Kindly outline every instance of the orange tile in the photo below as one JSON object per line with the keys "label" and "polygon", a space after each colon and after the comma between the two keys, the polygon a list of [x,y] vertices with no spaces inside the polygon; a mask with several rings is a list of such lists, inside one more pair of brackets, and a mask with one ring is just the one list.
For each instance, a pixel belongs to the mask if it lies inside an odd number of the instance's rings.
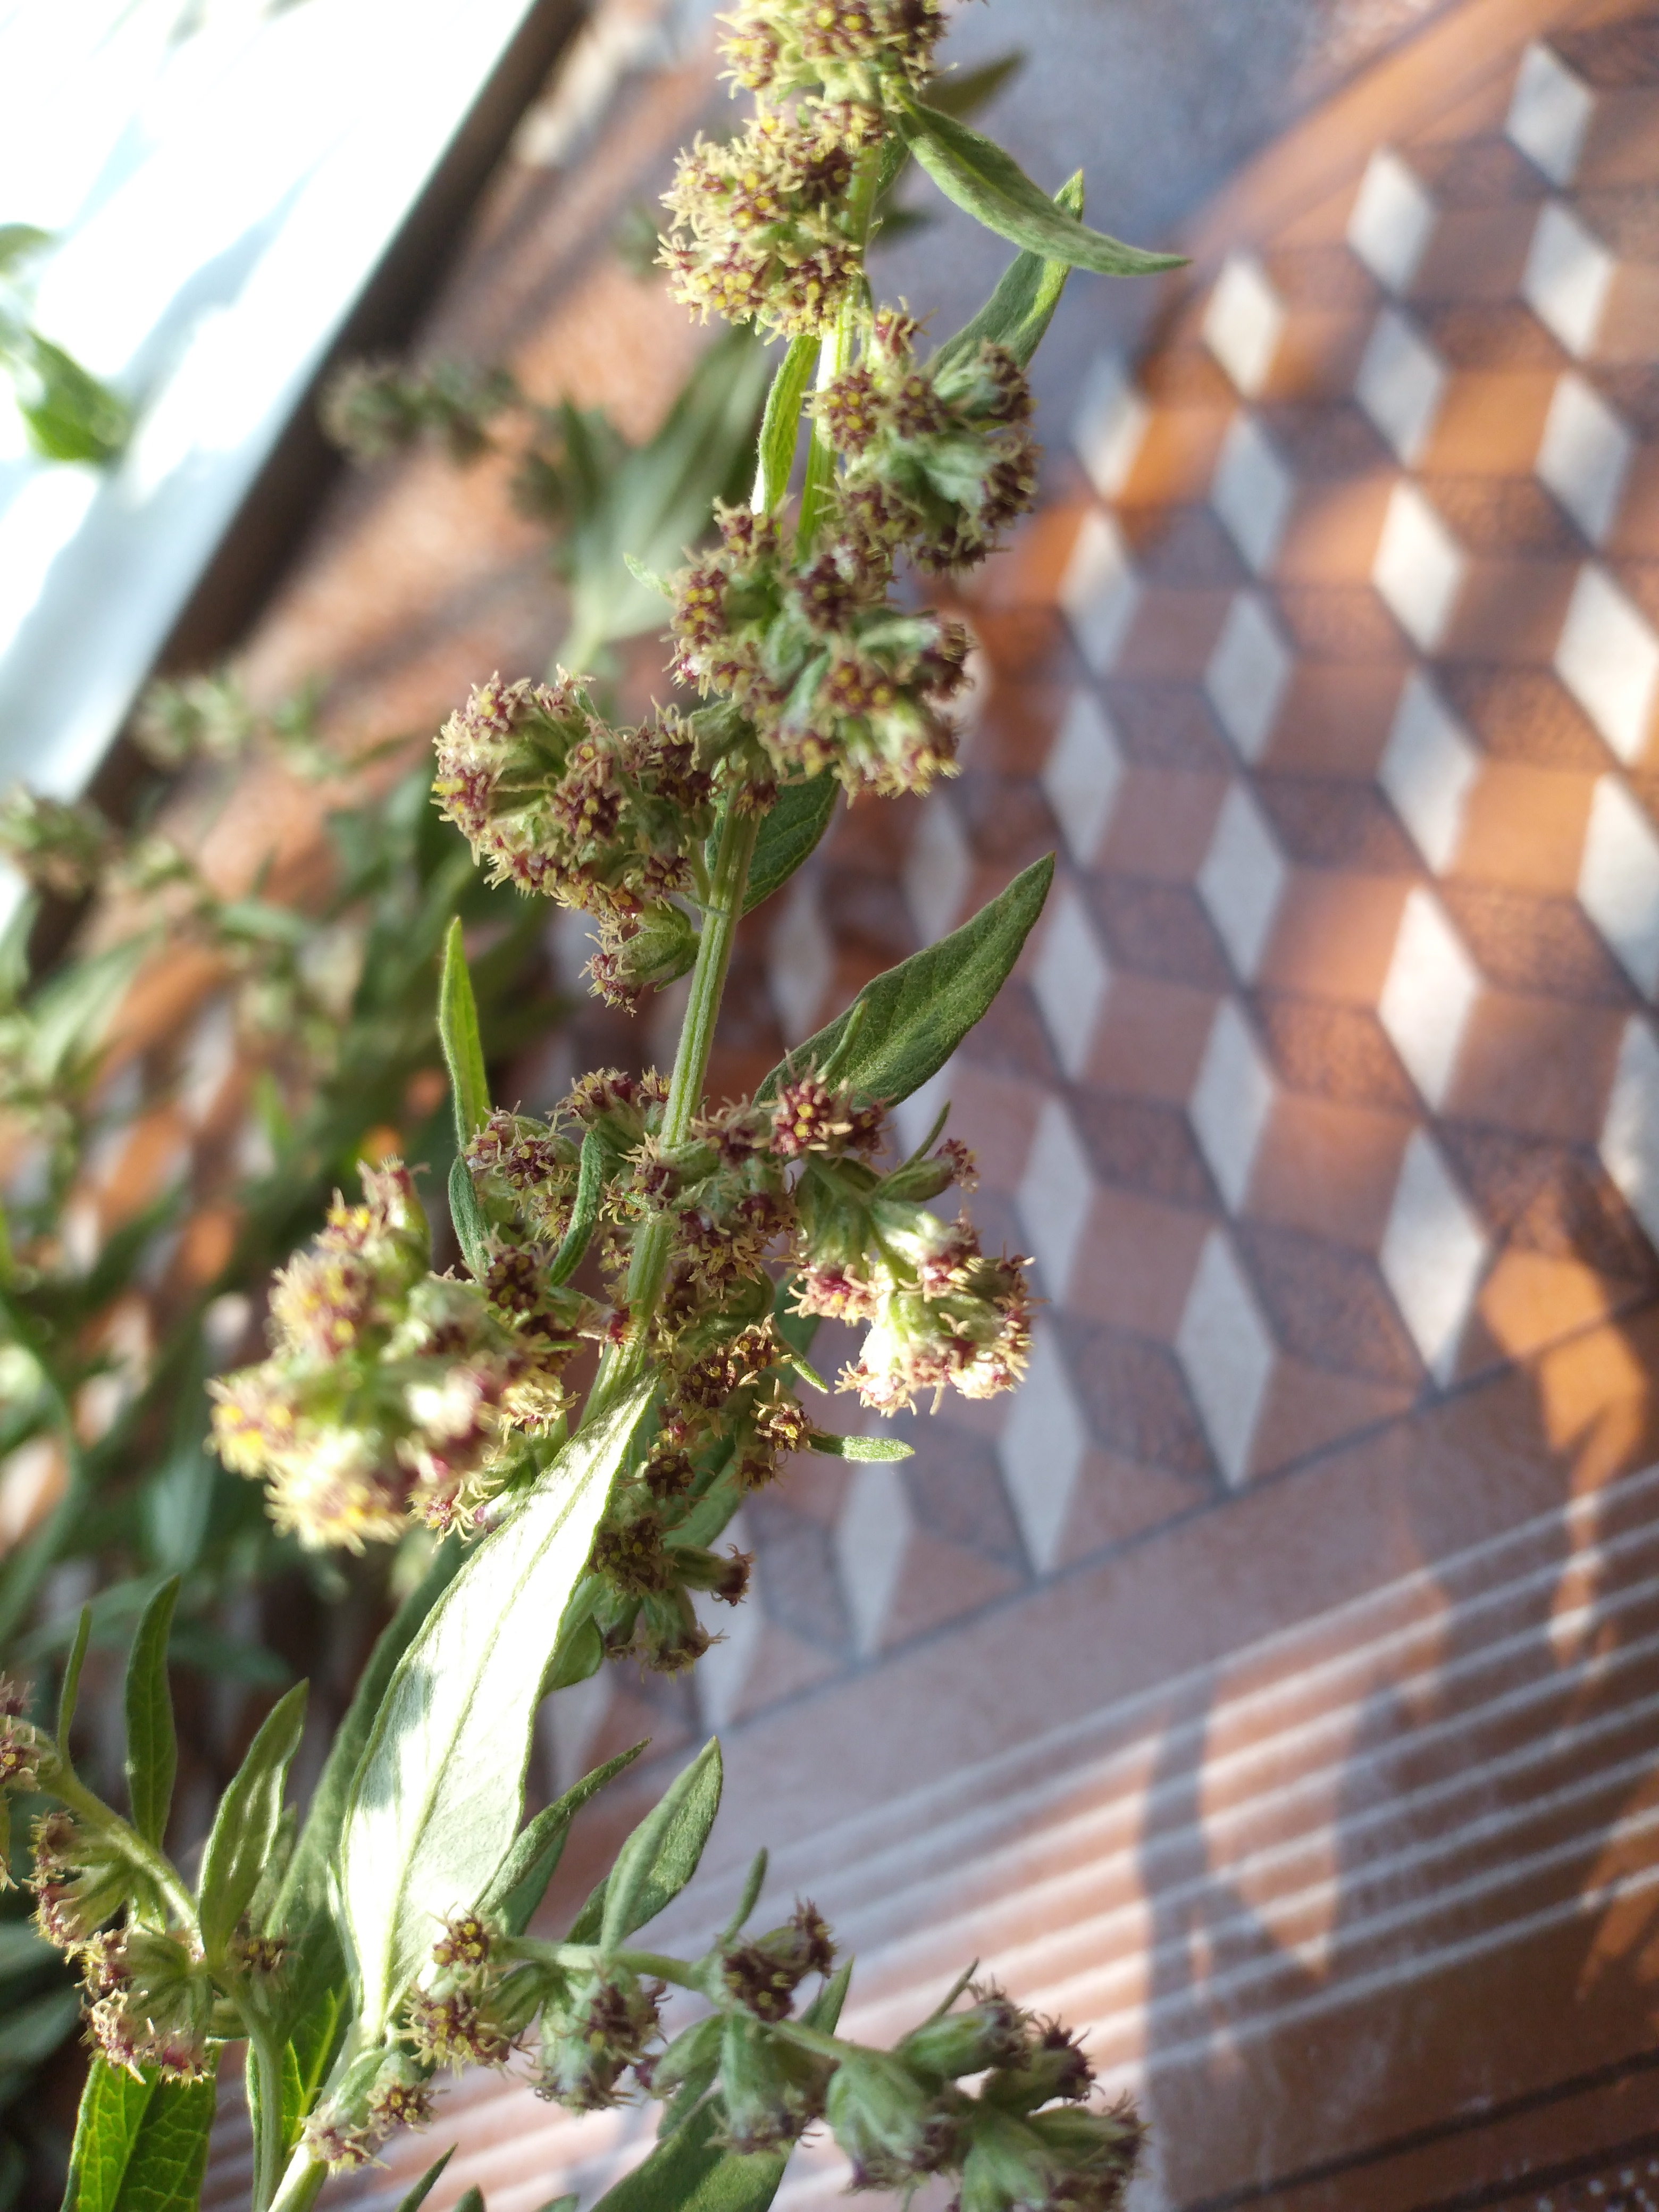
{"label": "orange tile", "polygon": [[1082,522],[1093,509],[1093,502],[1081,501],[1048,507],[1021,524],[1010,544],[990,560],[974,581],[973,599],[996,609],[1054,605]]}
{"label": "orange tile", "polygon": [[1352,481],[1304,486],[1273,571],[1287,580],[1367,582],[1370,579],[1395,477],[1381,471]]}
{"label": "orange tile", "polygon": [[1591,357],[1599,362],[1649,367],[1659,355],[1659,265],[1622,260],[1616,270]]}
{"label": "orange tile", "polygon": [[1351,305],[1322,310],[1301,308],[1289,316],[1263,397],[1279,401],[1346,398],[1352,391],[1374,317],[1368,301],[1364,311]]}
{"label": "orange tile", "polygon": [[1069,1565],[1171,1521],[1207,1502],[1212,1494],[1210,1483],[1141,1464],[1097,1447],[1085,1459],[1056,1555],[1056,1565]]}
{"label": "orange tile", "polygon": [[1639,448],[1632,464],[1613,529],[1607,542],[1607,550],[1613,556],[1650,560],[1659,557],[1659,445],[1649,443]]}
{"label": "orange tile", "polygon": [[1113,675],[1126,681],[1180,678],[1197,681],[1202,678],[1227,616],[1233,596],[1231,591],[1191,591],[1154,587],[1144,589],[1127,636],[1113,665]]}
{"label": "orange tile", "polygon": [[1235,404],[1203,406],[1155,405],[1131,471],[1119,495],[1119,502],[1127,507],[1186,503],[1206,499],[1223,439],[1236,411]]}
{"label": "orange tile", "polygon": [[1451,1116],[1490,1121],[1509,1130],[1593,1142],[1599,1135],[1626,1021],[1622,1011],[1487,989],[1475,1000],[1463,1032],[1453,1086],[1444,1110]]}
{"label": "orange tile", "polygon": [[1124,970],[1114,976],[1086,1074],[1088,1080],[1103,1088],[1183,1103],[1191,1094],[1213,1022],[1216,1003],[1214,994]]}
{"label": "orange tile", "polygon": [[1407,880],[1299,869],[1291,873],[1260,979],[1267,987],[1373,1007],[1379,999],[1393,954],[1409,884]]}
{"label": "orange tile", "polygon": [[1574,181],[1580,190],[1591,191],[1622,185],[1659,183],[1659,90],[1646,85],[1598,93]]}
{"label": "orange tile", "polygon": [[1278,769],[1371,779],[1382,757],[1400,702],[1404,672],[1398,667],[1340,661],[1298,661],[1279,716],[1265,764]]}
{"label": "orange tile", "polygon": [[1462,372],[1450,379],[1437,414],[1432,435],[1419,464],[1425,471],[1463,475],[1529,475],[1536,459],[1556,382],[1554,375],[1536,370],[1480,373]]}
{"label": "orange tile", "polygon": [[1409,1388],[1333,1373],[1283,1355],[1275,1362],[1252,1448],[1250,1473],[1255,1478],[1297,1461],[1409,1409],[1414,1394]]}
{"label": "orange tile", "polygon": [[969,1145],[975,1154],[985,1188],[1004,1191],[1015,1188],[1022,1174],[1046,1093],[1035,1084],[963,1057],[952,1063],[950,1081],[950,1133]]}
{"label": "orange tile", "polygon": [[1438,218],[1410,293],[1414,300],[1429,302],[1449,300],[1463,303],[1509,299],[1517,294],[1537,219],[1535,205],[1522,204],[1443,210]]}
{"label": "orange tile", "polygon": [[1476,1304],[1479,1321],[1504,1358],[1521,1359],[1587,1327],[1607,1320],[1632,1297],[1629,1285],[1613,1282],[1578,1261],[1510,1248],[1499,1255],[1480,1291]]}
{"label": "orange tile", "polygon": [[1550,769],[1522,762],[1486,759],[1466,799],[1463,831],[1452,871],[1459,877],[1545,893],[1576,893],[1595,779],[1575,771]]}
{"label": "orange tile", "polygon": [[1552,665],[1578,571],[1577,564],[1563,561],[1487,558],[1471,561],[1441,651],[1447,659],[1545,667]]}
{"label": "orange tile", "polygon": [[1407,1115],[1296,1094],[1283,1094],[1276,1100],[1255,1163],[1247,1206],[1250,1216],[1307,1230],[1364,1249],[1375,1250],[1383,1234],[1395,1189],[1401,1158],[1413,1125]]}
{"label": "orange tile", "polygon": [[1100,1186],[1095,1190],[1087,1227],[1075,1259],[1066,1304],[1078,1316],[1169,1342],[1174,1340],[1210,1223],[1202,1213],[1171,1206],[1117,1186]]}
{"label": "orange tile", "polygon": [[1184,882],[1193,878],[1206,856],[1228,785],[1223,776],[1132,766],[1123,779],[1102,854],[1102,865],[1139,875]]}

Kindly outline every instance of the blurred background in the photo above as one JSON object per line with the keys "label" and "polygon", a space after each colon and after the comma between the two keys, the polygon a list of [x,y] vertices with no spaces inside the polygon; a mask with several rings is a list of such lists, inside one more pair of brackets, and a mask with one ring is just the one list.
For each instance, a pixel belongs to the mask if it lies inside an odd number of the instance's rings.
{"label": "blurred background", "polygon": [[[1142,2097],[1153,2131],[1135,2212],[1644,2206],[1659,2200],[1652,1950],[1659,1661],[1652,1388],[1659,1209],[1659,783],[1651,748],[1659,667],[1659,10],[1616,0],[1006,0],[958,13],[946,84],[1049,187],[1081,166],[1095,223],[1192,262],[1152,284],[1074,277],[1037,366],[1044,506],[962,605],[981,643],[963,774],[942,798],[856,810],[741,944],[712,1087],[744,1087],[860,985],[1057,848],[1056,894],[1014,983],[927,1098],[979,1152],[985,1233],[1034,1257],[1045,1306],[1025,1391],[919,1424],[910,1462],[800,1466],[745,1510],[754,1592],[691,1681],[602,1675],[548,1708],[532,1784],[543,1796],[644,1734],[649,1760],[587,1816],[550,1909],[566,1914],[624,1825],[711,1728],[727,1748],[727,1809],[679,1917],[702,1930],[763,1841],[779,1899],[811,1893],[860,1958],[852,2032],[888,2035],[927,2010],[969,1959],[1083,2027],[1102,2075]],[[497,1095],[543,1108],[580,1068],[665,1055],[678,1007],[618,1018],[580,994],[581,933],[483,889],[424,796],[429,734],[475,679],[579,660],[629,705],[662,684],[654,611],[617,556],[671,562],[716,493],[744,483],[767,357],[670,306],[650,269],[654,211],[678,147],[728,113],[703,5],[457,0],[92,0],[0,12],[0,82],[26,89],[0,151],[0,783],[21,781],[1,819],[0,1160],[21,1316],[0,1352],[0,1650],[49,1670],[88,1600],[106,1690],[151,1589],[185,1575],[174,1669],[186,1744],[172,1842],[186,1851],[276,1689],[312,1674],[320,1743],[389,1602],[422,1560],[303,1561],[202,1451],[202,1379],[258,1348],[263,1281],[358,1158],[397,1151],[447,1173],[432,957],[453,902],[469,916]],[[464,2081],[436,2134],[334,2194],[389,2207],[452,2130],[462,2144],[435,2203],[479,2182],[495,2212],[599,2191],[644,2143],[637,2113],[568,2121],[494,2078]],[[75,2002],[18,1917],[0,1924],[0,2203],[55,2204],[76,2094]],[[899,185],[874,264],[881,290],[954,329],[993,285],[1004,255],[912,173]],[[228,2089],[210,2201],[244,2201],[246,2149]],[[112,1695],[82,1698],[88,1766],[118,1766]],[[802,2159],[792,2205],[842,2186],[833,2159]]]}

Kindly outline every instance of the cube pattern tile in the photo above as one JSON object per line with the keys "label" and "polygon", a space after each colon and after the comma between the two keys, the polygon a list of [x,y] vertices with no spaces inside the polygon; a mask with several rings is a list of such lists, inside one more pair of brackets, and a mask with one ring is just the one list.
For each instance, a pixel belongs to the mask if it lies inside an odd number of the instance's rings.
{"label": "cube pattern tile", "polygon": [[[606,1675],[552,1705],[547,1759],[560,1778],[651,1729],[665,1772],[699,1730],[722,1729],[731,1778],[716,1861],[688,1898],[711,1925],[748,1850],[773,1842],[776,1896],[808,1886],[861,1956],[854,2032],[884,2035],[920,2016],[969,1956],[1083,2025],[1105,2075],[1147,2097],[1154,2147],[1133,2212],[1386,2212],[1659,2203],[1659,2073],[1653,2066],[1656,1329],[1659,1275],[1659,295],[1650,208],[1659,181],[1659,13],[1628,0],[1458,0],[1272,148],[1193,228],[1193,255],[1133,360],[1104,337],[1051,456],[1045,510],[964,597],[981,649],[962,777],[927,805],[853,810],[781,906],[748,926],[714,1085],[737,1088],[878,970],[947,931],[1043,851],[1058,855],[1054,896],[1002,1000],[899,1121],[915,1144],[944,1103],[981,1163],[974,1211],[988,1242],[1030,1254],[1042,1299],[1024,1391],[915,1424],[909,1462],[803,1467],[745,1512],[755,1595],[690,1688]],[[498,2212],[599,2187],[643,2147],[638,2114],[550,2118],[521,2086],[464,2088],[455,2184],[481,2183]],[[342,2200],[388,2206],[423,2161],[408,2147]],[[820,2146],[788,2186],[801,2208],[843,2178]],[[1080,279],[1063,313],[1100,312]]]}

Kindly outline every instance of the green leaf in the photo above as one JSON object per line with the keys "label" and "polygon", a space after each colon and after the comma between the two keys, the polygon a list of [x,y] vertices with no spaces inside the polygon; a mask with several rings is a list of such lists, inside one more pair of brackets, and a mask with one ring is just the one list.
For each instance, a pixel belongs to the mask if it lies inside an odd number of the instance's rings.
{"label": "green leaf", "polygon": [[499,1920],[512,1936],[522,1936],[539,1905],[557,1865],[571,1820],[579,1809],[647,1748],[647,1738],[596,1768],[526,1824],[507,1851],[480,1901],[480,1908]]}
{"label": "green leaf", "polygon": [[612,1482],[653,1384],[647,1381],[569,1443],[520,1509],[476,1547],[431,1610],[398,1666],[373,1729],[347,1807],[339,1852],[339,1888],[359,1977],[358,2020],[365,2041],[376,2040],[409,1978],[428,1952],[437,1923],[477,1903],[516,1832],[534,1717],[565,1604],[583,1572]]}
{"label": "green leaf", "polygon": [[[421,1584],[407,1596],[376,1643],[346,1714],[337,1730],[272,1914],[271,1927],[288,1941],[294,1976],[278,2014],[280,2026],[307,2048],[317,2040],[331,2041],[339,2008],[331,1994],[344,1978],[344,1961],[329,1898],[329,1869],[336,1854],[354,1779],[395,1670],[435,1602],[458,1571],[465,1556],[458,1539],[440,1546]],[[301,2027],[326,2005],[330,2008],[316,2035],[302,2034]]]}
{"label": "green leaf", "polygon": [[578,1182],[569,1227],[546,1273],[550,1284],[562,1285],[574,1273],[585,1255],[597,1222],[603,1194],[607,1148],[599,1129],[590,1128],[584,1137],[579,1159]]}
{"label": "green leaf", "polygon": [[453,2212],[486,2212],[485,2200],[479,2188],[474,2184],[457,2201]]}
{"label": "green leaf", "polygon": [[725,2112],[717,2096],[703,2103],[682,2126],[659,2142],[647,2158],[601,2197],[592,2212],[767,2212],[783,2178],[790,2152],[738,2154],[722,2148]]}
{"label": "green leaf", "polygon": [[573,1942],[596,1942],[606,1950],[620,1947],[629,1935],[659,1913],[694,1875],[719,1807],[724,1771],[718,1739],[713,1739],[680,1773],[656,1805],[624,1842],[608,1875],[584,1906],[570,1934]]}
{"label": "green leaf", "polygon": [[464,1152],[470,1139],[489,1120],[490,1103],[475,998],[466,962],[462,925],[459,916],[451,924],[446,941],[440,992],[438,1021],[440,1037],[450,1077],[458,1148]]}
{"label": "green leaf", "polygon": [[[301,2075],[300,2063],[291,2044],[283,2049],[280,2111],[273,2117],[283,2158],[294,2148],[308,2108],[307,2087]],[[272,2118],[264,2112],[262,2075],[252,2045],[246,2051],[244,2070],[245,2093],[255,2148],[256,2166],[261,2145]]]}
{"label": "green leaf", "polygon": [[489,1271],[489,1235],[490,1227],[478,1200],[471,1172],[463,1152],[458,1152],[450,1165],[447,1191],[452,1223],[464,1262],[475,1279],[482,1281]]}
{"label": "green leaf", "polygon": [[24,332],[19,406],[33,447],[43,458],[61,462],[106,462],[118,456],[131,433],[131,413],[125,402],[59,348],[33,331]]}
{"label": "green leaf", "polygon": [[919,102],[906,107],[899,125],[915,155],[945,195],[993,232],[1038,255],[1104,275],[1131,276],[1156,274],[1184,265],[1184,257],[1143,251],[1089,228],[1052,201],[1000,147],[960,120]]}
{"label": "green leaf", "polygon": [[79,1683],[92,1626],[92,1608],[83,1605],[66,1662],[60,1691],[56,1739],[65,1759],[69,1757],[69,1741],[78,1702]]}
{"label": "green leaf", "polygon": [[160,2082],[149,2100],[114,2202],[113,2212],[185,2212],[198,2203],[216,2108],[216,2084],[210,2077],[196,2082]]}
{"label": "green leaf", "polygon": [[396,2212],[419,2212],[453,2154],[456,2146],[452,2144],[432,2165],[400,2201]]}
{"label": "green leaf", "polygon": [[810,1450],[853,1462],[901,1461],[914,1455],[914,1447],[900,1439],[884,1437],[840,1436],[815,1431],[808,1439]]}
{"label": "green leaf", "polygon": [[752,911],[793,874],[820,842],[830,823],[839,787],[835,776],[827,772],[802,783],[781,785],[776,800],[760,824],[744,896],[744,913]]}
{"label": "green leaf", "polygon": [[[935,374],[975,355],[983,342],[999,345],[1027,367],[1047,331],[1070,272],[1068,263],[1029,252],[1020,253],[1006,270],[988,301],[963,328],[941,347],[932,365]],[[1072,217],[1080,216],[1084,203],[1084,174],[1079,169],[1060,190],[1054,204]]]}
{"label": "green leaf", "polygon": [[80,2103],[62,2212],[112,2212],[146,2112],[156,2089],[155,2081],[137,2079],[125,2069],[115,2069],[96,2054],[91,2058]]}
{"label": "green leaf", "polygon": [[167,1654],[172,1618],[180,1587],[177,1575],[163,1584],[147,1606],[134,1638],[125,1680],[126,1767],[133,1825],[142,1837],[158,1847],[161,1844],[171,1804],[177,1764],[177,1745],[167,1669]]}
{"label": "green leaf", "polygon": [[204,1954],[210,1963],[216,1965],[257,1890],[280,1824],[285,1777],[303,1729],[307,1685],[302,1682],[286,1693],[276,1705],[258,1733],[239,1771],[223,1794],[204,1853],[198,1893],[198,1919]]}
{"label": "green leaf", "polygon": [[802,335],[792,339],[769,389],[758,441],[757,470],[751,505],[758,514],[770,514],[787,494],[799,432],[802,404],[817,364],[821,343],[817,336]]}
{"label": "green leaf", "polygon": [[894,1104],[913,1093],[945,1064],[963,1038],[988,1010],[1012,967],[1047,896],[1054,866],[1050,854],[1025,869],[1006,890],[962,927],[868,984],[845,1013],[799,1046],[765,1079],[756,1097],[763,1102],[774,1097],[792,1067],[827,1066],[855,1018],[858,1030],[836,1073],[860,1091]]}

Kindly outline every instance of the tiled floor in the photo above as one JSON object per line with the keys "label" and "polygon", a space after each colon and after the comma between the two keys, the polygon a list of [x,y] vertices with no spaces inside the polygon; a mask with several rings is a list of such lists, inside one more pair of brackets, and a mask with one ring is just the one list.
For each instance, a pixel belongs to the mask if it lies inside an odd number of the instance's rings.
{"label": "tiled floor", "polygon": [[[661,1763],[595,1825],[569,1893],[679,1749],[718,1726],[730,1763],[727,1806],[686,1925],[716,1913],[750,1850],[771,1842],[779,1893],[808,1886],[863,1960],[854,2022],[884,2034],[921,2012],[969,1957],[1084,2023],[1103,2070],[1142,2087],[1155,2131],[1137,2209],[1638,2207],[1659,2197],[1659,2075],[1653,2063],[1656,1598],[1654,1358],[1659,1330],[1659,763],[1653,748],[1659,673],[1659,13],[1626,0],[1464,0],[1292,127],[1191,227],[1194,260],[1133,361],[1082,342],[1097,295],[1068,301],[1073,354],[1092,356],[1045,510],[971,599],[985,660],[964,775],[927,809],[860,809],[744,947],[717,1084],[743,1084],[873,971],[950,927],[1039,852],[1060,850],[1056,896],[1014,984],[933,1091],[981,1155],[985,1230],[1034,1256],[1046,1304],[1025,1392],[918,1425],[912,1462],[799,1469],[747,1511],[757,1590],[688,1691],[608,1676],[555,1702],[547,1752],[562,1777],[650,1728]],[[560,2122],[518,2088],[463,2092],[455,2188],[477,2179],[505,2212],[601,2180],[638,2136],[634,2119]],[[266,661],[317,645],[315,611],[431,486],[411,476],[358,495],[267,632]],[[465,684],[532,611],[508,555],[434,648]],[[635,117],[636,153],[696,110],[693,70]],[[417,2148],[355,2200],[392,2202]],[[835,2185],[833,2165],[807,2162],[799,2201]],[[437,672],[401,662],[408,697]]]}

